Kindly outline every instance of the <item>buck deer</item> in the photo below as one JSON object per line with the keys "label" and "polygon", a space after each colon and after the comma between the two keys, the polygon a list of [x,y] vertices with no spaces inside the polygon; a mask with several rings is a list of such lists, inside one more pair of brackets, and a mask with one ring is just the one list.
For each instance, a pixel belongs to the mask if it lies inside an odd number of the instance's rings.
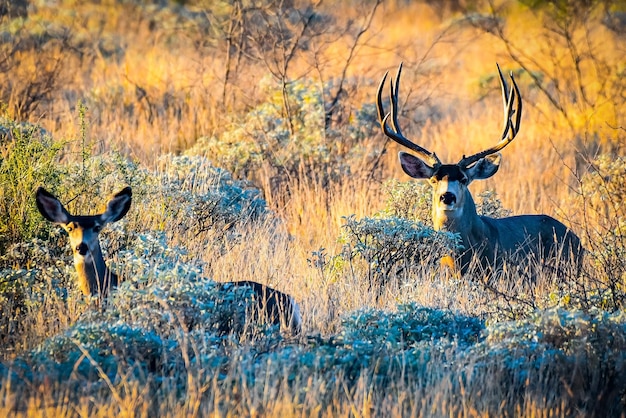
{"label": "buck deer", "polygon": [[442,164],[437,155],[409,140],[402,134],[398,121],[398,94],[402,64],[399,65],[395,81],[390,81],[390,111],[384,114],[382,92],[388,73],[382,79],[377,92],[377,111],[382,131],[388,138],[413,151],[416,155],[400,151],[399,159],[405,173],[416,179],[428,179],[433,189],[432,218],[435,230],[445,230],[459,234],[464,249],[458,258],[462,275],[466,273],[472,260],[475,256],[483,268],[491,271],[502,266],[505,259],[517,264],[534,259],[544,265],[554,262],[576,262],[580,268],[583,250],[578,237],[562,223],[547,215],[523,215],[496,219],[478,215],[474,201],[468,187],[472,181],[490,178],[497,172],[501,159],[499,152],[515,138],[519,130],[522,113],[522,101],[519,89],[511,72],[512,89],[508,86],[498,65],[498,70],[504,106],[504,125],[501,139],[495,146],[467,157],[463,156],[457,164]]}
{"label": "buck deer", "polygon": [[[83,294],[106,297],[110,289],[118,286],[118,276],[106,267],[99,241],[99,233],[106,224],[120,220],[126,215],[131,205],[132,192],[130,187],[125,188],[113,196],[103,213],[96,215],[71,215],[57,198],[40,186],[36,193],[36,201],[39,212],[49,221],[62,226],[68,234],[74,258],[75,267],[78,274],[79,285]],[[270,323],[285,326],[295,333],[299,333],[301,329],[301,320],[299,306],[291,296],[270,287],[251,281],[235,281],[218,284],[223,288],[236,287],[247,287],[251,289],[254,305],[253,318],[257,320],[263,319]]]}

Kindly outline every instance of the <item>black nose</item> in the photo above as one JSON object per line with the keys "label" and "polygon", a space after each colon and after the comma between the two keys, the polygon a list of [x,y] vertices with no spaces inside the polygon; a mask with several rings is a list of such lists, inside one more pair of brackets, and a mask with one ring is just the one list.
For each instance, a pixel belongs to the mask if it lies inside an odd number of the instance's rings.
{"label": "black nose", "polygon": [[88,251],[88,247],[85,243],[81,242],[76,248],[76,252],[77,250],[80,255],[86,255]]}
{"label": "black nose", "polygon": [[453,204],[456,203],[456,197],[453,193],[449,192],[446,192],[440,196],[440,201],[447,205]]}

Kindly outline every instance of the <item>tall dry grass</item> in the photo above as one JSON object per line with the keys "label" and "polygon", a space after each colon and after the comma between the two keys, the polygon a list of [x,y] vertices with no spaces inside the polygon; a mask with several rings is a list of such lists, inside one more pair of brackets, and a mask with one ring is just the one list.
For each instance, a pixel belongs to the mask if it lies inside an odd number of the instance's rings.
{"label": "tall dry grass", "polygon": [[[76,104],[86,103],[87,137],[94,152],[117,149],[150,168],[161,153],[183,151],[200,137],[218,134],[238,123],[238,114],[267,99],[262,86],[269,73],[262,61],[243,64],[228,85],[224,83],[226,52],[219,40],[211,48],[202,44],[207,37],[204,19],[188,19],[186,13],[202,13],[201,5],[184,8],[126,4],[60,2],[59,6],[35,2],[27,20],[11,22],[11,30],[21,33],[72,33],[74,48],[52,48],[49,59],[62,62],[54,89],[26,119],[38,123],[55,137],[67,139],[67,160],[78,158],[84,146]],[[382,3],[364,37],[359,40],[346,74],[354,81],[348,101],[348,109],[374,101],[376,85],[384,72],[405,63],[400,93],[403,109],[400,121],[408,136],[450,162],[495,143],[500,135],[502,112],[496,79],[482,85],[484,78],[494,76],[496,61],[506,70],[518,70],[499,38],[464,22],[460,15],[416,3]],[[344,215],[364,217],[382,209],[385,199],[381,184],[388,178],[406,179],[395,157],[398,148],[379,133],[363,141],[368,150],[386,149],[377,173],[362,172],[368,166],[352,167],[355,175],[331,184],[318,184],[305,178],[305,173],[289,178],[282,187],[271,188],[274,171],[264,168],[250,173],[252,181],[264,191],[266,199],[285,223],[278,230],[253,231],[239,248],[234,248],[225,256],[217,256],[188,242],[189,250],[212,266],[215,279],[231,280],[239,275],[274,284],[304,300],[325,286],[308,266],[311,252],[323,247],[335,255],[341,249],[337,241]],[[519,137],[503,151],[504,164],[495,178],[472,185],[474,196],[484,190],[494,190],[502,202],[513,214],[545,213],[567,221],[579,221],[579,209],[567,205],[576,189],[576,154],[588,142],[609,142],[618,135],[612,127],[623,124],[618,113],[611,113],[608,103],[593,109],[574,103],[568,109],[569,121],[530,86],[527,76],[518,78],[526,104]],[[324,82],[341,74],[355,39],[347,34],[318,42],[295,58],[289,74],[295,77],[312,77]],[[570,52],[556,44],[546,44],[541,17],[514,3],[508,7],[505,35],[524,46],[524,53],[538,60],[550,53],[562,59]],[[364,26],[364,17],[375,7],[369,2],[354,2],[350,6],[335,2],[320,7],[319,12],[331,14],[337,27],[352,21]],[[611,64],[620,58],[610,52],[620,47],[620,38],[598,23],[591,33],[575,32],[579,38],[586,34],[588,44],[605,46],[593,52]],[[5,75],[18,87],[39,74],[27,49],[16,67]],[[356,294],[341,295],[336,298],[346,302],[346,311],[364,303]],[[599,79],[581,80],[590,95],[597,94]],[[8,108],[10,115],[17,99],[9,95]],[[563,82],[569,83],[574,74],[563,73]],[[327,329],[322,321],[312,328]]]}
{"label": "tall dry grass", "polygon": [[[269,99],[265,84],[279,84],[262,60],[248,60],[226,82],[227,49],[223,39],[207,45],[208,33],[203,19],[188,19],[186,13],[202,13],[202,6],[192,4],[183,9],[133,3],[60,1],[55,4],[34,1],[27,20],[4,23],[3,29],[33,33],[67,31],[72,34],[71,48],[61,42],[44,50],[26,49],[16,55],[16,65],[0,76],[14,87],[4,103],[10,116],[39,124],[56,138],[68,140],[62,162],[79,160],[86,143],[95,155],[114,149],[149,168],[158,168],[160,154],[185,152],[200,138],[219,135],[241,123],[242,115]],[[139,206],[129,217],[130,230],[158,224],[172,245],[182,245],[213,280],[256,280],[291,294],[301,303],[307,336],[330,337],[341,325],[341,317],[367,306],[394,311],[399,303],[410,303],[484,317],[497,310],[492,293],[476,291],[476,287],[444,268],[412,271],[402,286],[391,284],[379,295],[361,275],[348,270],[338,277],[317,266],[313,253],[323,248],[326,255],[339,255],[344,244],[339,241],[345,216],[367,217],[383,209],[388,198],[383,183],[389,179],[407,180],[397,161],[398,147],[378,133],[362,141],[368,155],[386,149],[374,170],[369,159],[353,162],[352,176],[324,183],[309,179],[304,168],[275,185],[276,169],[267,165],[247,173],[277,216],[262,224],[238,226],[241,238],[222,252],[190,233],[183,234],[166,220],[146,216]],[[294,78],[311,78],[320,84],[339,77],[344,69],[350,82],[346,92],[344,122],[349,121],[355,109],[374,101],[377,84],[386,70],[392,72],[404,61],[401,96],[403,132],[449,163],[494,144],[501,134],[502,106],[495,77],[496,61],[505,70],[520,70],[502,39],[463,22],[459,13],[442,12],[423,3],[383,2],[356,49],[350,65],[344,68],[355,41],[353,32],[319,38],[295,58],[288,74]],[[181,401],[172,382],[139,386],[129,379],[100,387],[102,397],[81,398],[71,387],[45,380],[19,410],[8,385],[0,393],[6,415],[37,416],[60,415],[177,416],[188,415],[283,416],[397,416],[490,415],[485,404],[498,396],[511,415],[577,416],[573,405],[549,398],[554,376],[537,371],[542,388],[520,386],[530,394],[520,405],[517,392],[497,387],[502,371],[492,364],[464,364],[468,376],[476,368],[479,377],[467,388],[457,374],[440,372],[450,365],[439,358],[426,372],[431,379],[391,384],[387,393],[378,393],[369,370],[355,384],[345,375],[329,383],[323,374],[289,386],[237,387],[243,368],[230,363],[224,381],[198,382],[190,369],[188,399]],[[495,178],[472,185],[473,196],[490,189],[513,214],[546,213],[580,229],[584,214],[580,206],[572,205],[586,161],[578,152],[612,151],[623,156],[623,133],[613,128],[626,124],[615,103],[586,104],[564,98],[565,111],[557,111],[522,72],[518,78],[525,106],[520,135],[503,152],[504,162]],[[570,51],[546,40],[540,16],[518,4],[507,4],[505,35],[524,47],[524,53],[549,67],[555,62],[565,62]],[[89,307],[79,300],[62,303],[52,298],[42,313],[28,319],[28,331],[3,358],[24,352],[75,322]],[[598,59],[618,67],[624,40],[601,25],[596,15],[594,31],[575,33],[591,46]],[[374,7],[372,2],[326,2],[318,11],[332,16],[337,27],[354,29]],[[44,58],[55,84],[30,113],[20,114],[20,91],[42,73],[38,67]],[[538,306],[553,295],[553,277],[540,277],[526,296]],[[588,79],[577,80],[593,98],[612,87],[585,70]],[[528,292],[528,283],[521,276],[497,289],[505,293]],[[575,85],[576,72],[566,66],[554,70],[565,84]],[[79,101],[86,104],[86,135],[77,112]],[[535,71],[532,58],[520,60]],[[545,390],[545,399],[535,396]]]}

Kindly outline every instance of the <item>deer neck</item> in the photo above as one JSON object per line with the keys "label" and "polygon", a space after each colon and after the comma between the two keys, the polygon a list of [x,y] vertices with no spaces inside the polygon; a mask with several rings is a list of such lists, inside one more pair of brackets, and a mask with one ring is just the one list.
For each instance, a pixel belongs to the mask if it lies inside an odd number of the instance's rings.
{"label": "deer neck", "polygon": [[110,287],[117,285],[117,275],[110,271],[106,266],[100,247],[98,246],[91,251],[85,256],[75,254],[74,259],[75,266],[78,276],[80,287],[84,295],[94,295],[101,294],[105,295]]}

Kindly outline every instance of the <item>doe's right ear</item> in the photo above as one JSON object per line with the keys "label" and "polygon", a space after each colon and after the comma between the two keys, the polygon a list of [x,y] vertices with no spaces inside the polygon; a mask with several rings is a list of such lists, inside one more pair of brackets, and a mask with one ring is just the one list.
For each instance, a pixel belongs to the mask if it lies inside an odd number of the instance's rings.
{"label": "doe's right ear", "polygon": [[36,202],[39,212],[49,221],[62,224],[68,223],[70,215],[57,198],[40,186],[36,193]]}
{"label": "doe's right ear", "polygon": [[106,211],[101,215],[101,219],[104,223],[115,222],[119,220],[125,216],[129,210],[131,206],[132,196],[132,191],[130,187],[126,187],[115,195],[114,195],[112,199],[108,202]]}

